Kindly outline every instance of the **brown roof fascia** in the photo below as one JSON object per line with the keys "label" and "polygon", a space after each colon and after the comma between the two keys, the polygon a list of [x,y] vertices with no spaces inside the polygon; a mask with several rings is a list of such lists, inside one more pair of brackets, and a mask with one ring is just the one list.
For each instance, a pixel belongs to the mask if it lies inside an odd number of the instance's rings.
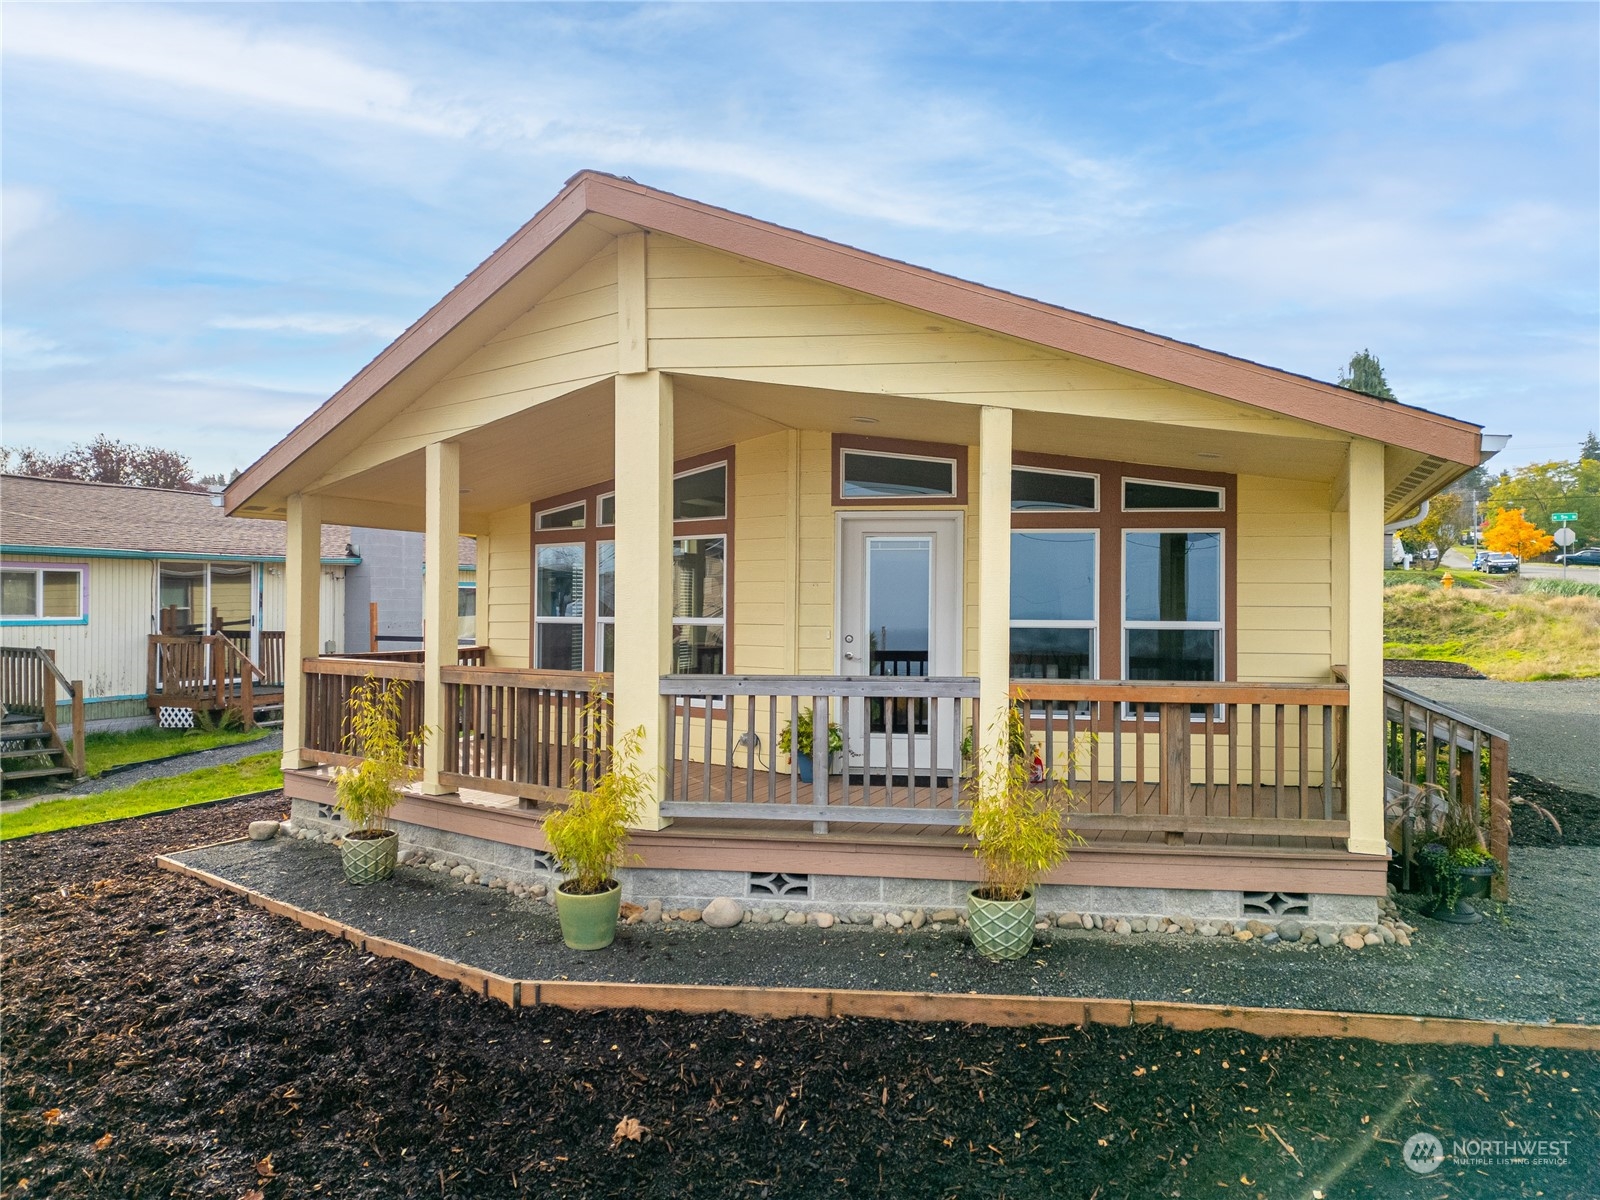
{"label": "brown roof fascia", "polygon": [[992,331],[1137,372],[1329,428],[1475,465],[1479,456],[1481,429],[1470,423],[1293,374],[918,267],[597,172],[583,171],[496,251],[317,410],[235,480],[224,495],[230,515],[278,473],[400,375],[457,324],[508,283],[588,213],[611,217]]}

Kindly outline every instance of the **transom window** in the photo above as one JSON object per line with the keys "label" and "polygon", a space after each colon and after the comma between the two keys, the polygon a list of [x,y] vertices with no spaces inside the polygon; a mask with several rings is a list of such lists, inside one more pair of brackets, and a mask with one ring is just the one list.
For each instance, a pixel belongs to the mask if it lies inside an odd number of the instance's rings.
{"label": "transom window", "polygon": [[673,521],[719,520],[727,517],[727,464],[718,464],[711,467],[676,475],[673,486]]}
{"label": "transom window", "polygon": [[1011,503],[1013,512],[1092,511],[1098,508],[1097,477],[1091,474],[1037,469],[1014,468],[1012,472]]}
{"label": "transom window", "polygon": [[841,451],[840,496],[845,499],[903,499],[908,497],[953,498],[957,495],[956,463],[954,459],[932,458],[849,449]]}
{"label": "transom window", "polygon": [[536,517],[536,529],[543,530],[580,529],[586,526],[586,505],[582,502],[540,512]]}
{"label": "transom window", "polygon": [[9,622],[75,622],[85,619],[83,568],[7,565],[0,572],[0,617]]}
{"label": "transom window", "polygon": [[1123,479],[1123,508],[1128,511],[1222,510],[1223,506],[1223,492],[1220,488],[1136,479]]}

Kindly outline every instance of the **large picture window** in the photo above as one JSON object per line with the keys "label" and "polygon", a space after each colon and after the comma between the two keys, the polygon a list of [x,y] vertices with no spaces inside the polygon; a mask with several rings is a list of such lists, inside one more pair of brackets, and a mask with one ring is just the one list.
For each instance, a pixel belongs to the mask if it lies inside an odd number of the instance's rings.
{"label": "large picture window", "polygon": [[674,543],[672,579],[673,599],[672,672],[679,674],[723,674],[726,626],[726,543],[723,537],[677,539]]}
{"label": "large picture window", "polygon": [[6,564],[0,572],[0,618],[9,623],[77,623],[86,619],[83,568]]}
{"label": "large picture window", "polygon": [[1090,531],[1015,530],[1011,536],[1011,587],[1010,670],[1012,679],[1089,679],[1095,676],[1095,656],[1097,593],[1097,532]]}
{"label": "large picture window", "polygon": [[535,591],[536,595],[535,618],[536,634],[535,669],[578,671],[584,670],[585,547],[582,543],[541,546],[537,553]]}
{"label": "large picture window", "polygon": [[1222,678],[1223,598],[1223,534],[1219,531],[1127,531],[1124,543],[1124,604],[1125,678],[1136,680],[1213,681]]}

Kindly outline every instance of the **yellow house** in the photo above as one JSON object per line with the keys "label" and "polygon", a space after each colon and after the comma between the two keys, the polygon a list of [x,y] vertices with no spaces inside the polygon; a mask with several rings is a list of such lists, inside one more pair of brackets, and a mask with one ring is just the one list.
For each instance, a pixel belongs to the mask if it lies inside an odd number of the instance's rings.
{"label": "yellow house", "polygon": [[[289,655],[284,762],[298,822],[326,825],[344,696],[367,670],[414,681],[409,719],[433,726],[420,784],[395,813],[405,838],[507,874],[548,869],[539,818],[569,782],[575,713],[591,687],[609,693],[621,728],[640,726],[659,781],[624,888],[632,898],[778,895],[814,906],[958,903],[976,870],[959,837],[965,771],[1022,694],[1039,774],[1074,794],[1074,823],[1090,842],[1044,882],[1042,909],[1231,916],[1295,912],[1331,922],[1373,919],[1385,885],[1385,704],[1380,613],[1385,526],[1483,459],[1480,427],[928,271],[598,173],[586,172],[226,491],[230,514],[288,522]],[[324,522],[426,532],[425,661],[319,657],[316,630],[317,545]],[[477,647],[459,656],[454,549],[461,533],[478,538]]]}

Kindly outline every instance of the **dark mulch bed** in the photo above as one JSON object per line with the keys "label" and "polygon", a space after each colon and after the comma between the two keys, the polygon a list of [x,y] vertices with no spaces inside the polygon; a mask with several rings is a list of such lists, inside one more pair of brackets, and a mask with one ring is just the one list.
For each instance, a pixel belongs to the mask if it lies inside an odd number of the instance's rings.
{"label": "dark mulch bed", "polygon": [[1403,678],[1437,678],[1486,679],[1485,675],[1465,663],[1447,660],[1407,659],[1384,659],[1384,676]]}
{"label": "dark mulch bed", "polygon": [[[1512,772],[1510,789],[1513,800],[1511,808],[1513,845],[1543,847],[1600,846],[1600,796],[1561,787],[1520,772]],[[1516,797],[1526,802],[1517,804]]]}
{"label": "dark mulch bed", "polygon": [[[281,812],[281,802],[251,801],[4,843],[4,1151],[0,1190],[5,1196],[399,1197],[1228,1196],[1587,1196],[1600,1189],[1593,1139],[1600,1113],[1600,1060],[1593,1056],[1500,1048],[1383,1047],[1365,1043],[1180,1033],[1162,1029],[1000,1030],[944,1025],[506,1010],[392,961],[380,961],[151,865],[151,854],[241,832],[246,819]],[[1422,1129],[1453,1138],[1569,1138],[1567,1165],[1445,1165],[1423,1178],[1400,1163],[1401,1142]],[[640,1140],[616,1136],[630,1119]]]}

